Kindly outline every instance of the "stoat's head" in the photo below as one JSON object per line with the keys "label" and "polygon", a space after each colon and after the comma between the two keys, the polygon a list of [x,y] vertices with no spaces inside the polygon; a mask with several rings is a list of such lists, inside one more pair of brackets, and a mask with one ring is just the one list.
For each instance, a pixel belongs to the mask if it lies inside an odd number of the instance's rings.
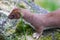
{"label": "stoat's head", "polygon": [[14,8],[8,17],[10,19],[19,19],[20,17],[20,13],[18,8],[15,8],[15,10]]}

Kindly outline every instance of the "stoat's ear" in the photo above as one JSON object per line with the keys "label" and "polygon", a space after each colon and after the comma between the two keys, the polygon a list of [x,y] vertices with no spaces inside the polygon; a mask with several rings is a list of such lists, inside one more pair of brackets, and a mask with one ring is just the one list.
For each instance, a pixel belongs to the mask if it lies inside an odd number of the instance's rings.
{"label": "stoat's ear", "polygon": [[19,19],[20,18],[20,14],[19,9],[16,8],[15,10],[14,8],[8,17],[10,19]]}

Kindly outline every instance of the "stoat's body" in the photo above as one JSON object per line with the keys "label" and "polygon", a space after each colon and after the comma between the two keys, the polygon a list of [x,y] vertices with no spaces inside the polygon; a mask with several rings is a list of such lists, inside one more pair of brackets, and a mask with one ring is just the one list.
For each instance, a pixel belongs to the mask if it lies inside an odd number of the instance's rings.
{"label": "stoat's body", "polygon": [[[24,9],[21,10],[21,11],[24,19],[28,22],[32,24],[37,32],[37,34],[34,34],[38,36],[33,36],[37,38],[40,36],[41,36],[42,33],[45,28],[56,28],[56,27],[60,28],[60,10],[57,10],[53,12],[46,14],[32,14],[31,12]],[[19,10],[17,13],[16,10],[14,14],[12,11],[11,15],[9,15],[10,20],[11,19],[15,19],[19,18],[19,14],[18,16],[19,12],[18,14]],[[15,17],[11,18],[13,17],[10,16],[15,15]],[[38,35],[39,33],[41,35]],[[16,15],[15,14],[16,12]]]}

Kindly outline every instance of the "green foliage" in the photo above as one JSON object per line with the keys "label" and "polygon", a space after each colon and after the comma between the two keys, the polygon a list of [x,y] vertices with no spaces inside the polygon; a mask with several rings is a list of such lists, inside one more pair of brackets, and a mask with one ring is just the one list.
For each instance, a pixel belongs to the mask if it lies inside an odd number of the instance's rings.
{"label": "green foliage", "polygon": [[60,7],[57,2],[57,0],[37,0],[39,1],[35,0],[35,3],[40,6],[50,11],[53,11],[59,8]]}
{"label": "green foliage", "polygon": [[34,31],[32,27],[31,29],[31,26],[27,24],[24,23],[23,19],[21,19],[19,23],[17,25],[16,32],[20,33],[25,34],[31,35]]}
{"label": "green foliage", "polygon": [[23,8],[27,8],[22,4],[18,4],[18,7]]}

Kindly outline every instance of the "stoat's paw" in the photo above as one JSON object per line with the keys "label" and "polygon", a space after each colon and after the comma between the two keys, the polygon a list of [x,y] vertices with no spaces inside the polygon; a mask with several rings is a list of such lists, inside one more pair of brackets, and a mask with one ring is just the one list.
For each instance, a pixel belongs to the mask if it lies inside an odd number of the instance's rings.
{"label": "stoat's paw", "polygon": [[40,34],[38,33],[34,33],[33,36],[34,39],[38,39],[40,36]]}

